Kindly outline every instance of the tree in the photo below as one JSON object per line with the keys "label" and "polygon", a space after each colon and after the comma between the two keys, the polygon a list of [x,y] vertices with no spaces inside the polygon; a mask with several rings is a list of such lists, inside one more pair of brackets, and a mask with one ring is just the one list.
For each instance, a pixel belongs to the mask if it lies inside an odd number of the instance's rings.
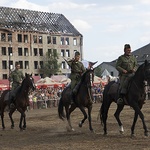
{"label": "tree", "polygon": [[49,51],[46,53],[45,57],[42,58],[44,58],[43,63],[43,65],[41,69],[40,68],[40,73],[43,74],[43,77],[50,77],[55,74],[58,74],[60,71],[61,64],[58,64],[58,58],[59,60],[58,53],[54,50],[53,52]]}
{"label": "tree", "polygon": [[101,67],[99,66],[95,68],[94,73],[96,76],[101,77],[101,72],[102,74]]}

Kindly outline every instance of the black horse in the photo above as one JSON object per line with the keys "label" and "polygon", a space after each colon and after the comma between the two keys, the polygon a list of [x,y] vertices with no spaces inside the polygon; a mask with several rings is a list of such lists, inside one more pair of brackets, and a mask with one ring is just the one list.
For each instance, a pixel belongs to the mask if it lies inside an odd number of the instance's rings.
{"label": "black horse", "polygon": [[[92,90],[91,92],[92,85],[94,78],[94,71],[95,70],[91,69],[89,70],[88,70],[82,75],[79,89],[78,90],[77,94],[76,94],[74,103],[70,105],[71,99],[71,95],[70,97],[71,90],[70,86],[66,87],[62,93],[59,103],[58,110],[58,112],[60,119],[64,119],[65,118],[63,117],[67,117],[68,125],[69,125],[69,129],[74,130],[72,127],[70,119],[70,114],[78,107],[80,109],[84,116],[83,120],[79,123],[79,127],[82,127],[82,125],[87,118],[87,114],[85,110],[85,106],[88,110],[88,112],[89,128],[92,132],[93,130],[91,123],[91,118],[92,104],[91,102],[93,98],[92,95]],[[65,106],[66,116],[64,114],[64,108]]]}
{"label": "black horse", "polygon": [[[26,117],[25,112],[27,109],[27,107],[29,103],[29,99],[28,97],[30,89],[35,90],[36,88],[34,83],[34,79],[32,78],[32,74],[30,75],[26,73],[25,76],[24,80],[22,82],[21,86],[17,88],[17,92],[14,100],[15,106],[16,107],[10,108],[9,112],[9,116],[11,121],[11,128],[14,128],[14,122],[12,118],[12,115],[16,109],[21,113],[20,121],[19,126],[20,129],[22,130],[26,128]],[[0,112],[2,124],[2,128],[5,129],[4,120],[4,111],[6,106],[9,105],[10,105],[10,101],[6,101],[5,98],[6,94],[9,94],[7,93],[11,91],[9,90],[5,90],[2,94],[0,98]],[[23,121],[23,126],[22,124]]]}
{"label": "black horse", "polygon": [[[145,82],[146,80],[149,86],[150,84],[150,62],[149,64],[147,60],[141,65],[140,65],[135,73],[135,74],[131,79],[129,83],[128,91],[126,95],[126,101],[128,102],[125,104],[130,106],[135,110],[133,122],[131,129],[131,136],[134,136],[134,130],[135,126],[138,116],[139,115],[142,121],[144,130],[144,135],[147,136],[148,136],[148,130],[146,125],[145,122],[143,113],[141,111],[143,105],[145,100],[146,95],[145,88]],[[106,85],[103,94],[103,101],[100,110],[100,117],[101,121],[104,125],[104,134],[107,134],[107,126],[106,124],[108,113],[109,108],[112,102],[116,102],[116,100],[118,96],[118,88],[119,85],[120,84],[113,81],[109,83]],[[124,132],[123,126],[120,120],[119,116],[124,107],[124,105],[117,105],[117,109],[114,115],[118,123],[120,128],[120,132]]]}

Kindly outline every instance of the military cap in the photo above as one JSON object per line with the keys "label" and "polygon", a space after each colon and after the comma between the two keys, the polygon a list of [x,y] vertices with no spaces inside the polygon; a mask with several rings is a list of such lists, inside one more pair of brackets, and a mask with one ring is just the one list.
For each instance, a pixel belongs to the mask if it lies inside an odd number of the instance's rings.
{"label": "military cap", "polygon": [[15,64],[15,66],[20,65],[19,61],[16,61]]}
{"label": "military cap", "polygon": [[131,48],[129,44],[125,44],[124,46],[124,50],[125,49]]}
{"label": "military cap", "polygon": [[75,53],[75,57],[76,56],[80,55],[80,52],[76,51]]}

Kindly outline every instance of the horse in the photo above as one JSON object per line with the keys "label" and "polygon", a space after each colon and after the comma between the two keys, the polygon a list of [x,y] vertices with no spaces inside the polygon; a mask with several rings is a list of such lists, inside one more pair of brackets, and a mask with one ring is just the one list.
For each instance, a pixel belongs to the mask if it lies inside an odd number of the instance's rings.
{"label": "horse", "polygon": [[[16,95],[14,99],[14,104],[15,104],[13,108],[10,107],[9,114],[9,115],[11,122],[11,127],[13,130],[14,126],[14,122],[12,116],[12,115],[16,109],[21,113],[19,126],[20,130],[22,130],[26,129],[26,117],[25,112],[27,109],[28,104],[29,106],[29,100],[28,96],[31,88],[34,91],[36,88],[34,83],[34,79],[32,78],[32,74],[27,74],[26,72],[25,77],[21,84],[17,89]],[[5,100],[6,93],[7,94],[9,94],[10,90],[5,90],[2,94],[0,98],[0,112],[2,124],[2,128],[5,129],[4,118],[4,113],[6,106],[9,106],[10,104],[10,100]]]}
{"label": "horse", "polygon": [[[123,125],[119,117],[119,116],[125,105],[127,105],[134,109],[134,117],[133,122],[131,128],[131,137],[135,136],[134,135],[134,131],[136,122],[138,118],[138,115],[141,119],[143,124],[144,134],[146,136],[148,136],[148,131],[147,127],[145,123],[144,116],[141,110],[145,100],[146,95],[145,86],[145,80],[149,86],[150,84],[150,64],[146,59],[145,62],[139,66],[133,77],[130,79],[128,87],[128,91],[125,97],[125,101],[127,102],[122,105],[118,104],[115,112],[114,115],[118,123],[119,127],[120,133],[123,133],[124,131]],[[112,81],[106,85],[104,90],[103,93],[103,100],[102,104],[100,108],[100,118],[102,125],[104,125],[103,131],[104,129],[104,135],[107,135],[107,125],[106,125],[108,113],[109,108],[112,102],[114,102],[116,103],[118,96],[118,94],[119,82]]]}
{"label": "horse", "polygon": [[[91,91],[93,81],[94,79],[94,69],[89,69],[84,72],[84,73],[81,77],[81,81],[79,83],[80,85],[77,94],[75,95],[74,102],[75,103],[71,104],[71,87],[69,86],[66,87],[63,91],[61,95],[61,96],[58,107],[58,114],[60,119],[64,120],[64,118],[67,118],[68,123],[69,127],[68,130],[74,131],[71,124],[70,117],[71,113],[78,107],[80,109],[84,116],[84,118],[80,121],[79,126],[80,127],[82,127],[83,124],[87,118],[88,117],[89,125],[89,127],[90,131],[94,131],[93,130],[91,122],[91,119],[92,103],[91,103],[93,98],[92,95],[92,89]],[[88,110],[88,115],[87,114],[85,110],[86,107]],[[64,106],[65,108],[65,114],[64,111]]]}

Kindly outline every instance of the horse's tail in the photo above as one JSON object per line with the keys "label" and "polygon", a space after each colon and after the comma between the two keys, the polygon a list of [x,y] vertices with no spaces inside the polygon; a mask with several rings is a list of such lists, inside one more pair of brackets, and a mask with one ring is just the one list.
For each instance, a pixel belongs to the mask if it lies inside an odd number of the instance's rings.
{"label": "horse's tail", "polygon": [[58,107],[58,114],[60,119],[64,120],[65,116],[64,112],[64,108],[62,98],[61,96]]}

